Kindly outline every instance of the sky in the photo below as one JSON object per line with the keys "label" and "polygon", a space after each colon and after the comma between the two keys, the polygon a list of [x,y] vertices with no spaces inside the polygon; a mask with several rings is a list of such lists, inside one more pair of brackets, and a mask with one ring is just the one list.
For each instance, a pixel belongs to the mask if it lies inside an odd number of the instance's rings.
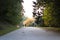
{"label": "sky", "polygon": [[24,16],[31,18],[33,14],[32,15],[33,9],[33,5],[32,7],[33,3],[32,1],[37,1],[35,0],[22,0],[24,1],[23,6],[25,11]]}

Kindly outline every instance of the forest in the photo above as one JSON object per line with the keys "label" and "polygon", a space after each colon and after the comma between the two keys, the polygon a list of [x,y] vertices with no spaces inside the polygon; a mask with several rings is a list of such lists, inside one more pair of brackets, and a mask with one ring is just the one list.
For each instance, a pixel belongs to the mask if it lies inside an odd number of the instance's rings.
{"label": "forest", "polygon": [[[60,10],[59,12],[60,8],[60,2],[59,4],[60,0],[37,0],[37,2],[32,2],[35,4],[34,7],[38,7],[39,10],[40,6],[42,6],[46,9],[43,10],[43,16],[42,17],[43,21],[42,26],[47,27],[59,27],[60,29]],[[37,24],[39,22],[37,19]]]}
{"label": "forest", "polygon": [[[13,30],[17,29],[17,26],[21,27],[21,23],[23,19],[23,12],[22,11],[24,10],[22,5],[23,1],[24,0],[0,0],[0,35],[4,34]],[[43,23],[39,23],[38,22],[40,21],[38,21],[39,17],[38,19],[37,17],[36,24],[37,22],[38,24],[39,26],[44,27],[49,27],[60,28],[60,0],[35,0],[38,2],[32,2],[35,4],[34,7],[36,6],[39,10],[40,6],[42,6],[46,9],[43,10],[43,14],[42,18],[43,22],[42,20]],[[40,25],[41,24],[43,25]]]}
{"label": "forest", "polygon": [[[16,25],[17,27],[20,23],[22,19],[22,12],[23,8],[22,4],[23,0],[0,0],[0,35],[5,34],[5,33],[13,30],[17,28]],[[5,32],[5,30],[6,30],[6,31]]]}

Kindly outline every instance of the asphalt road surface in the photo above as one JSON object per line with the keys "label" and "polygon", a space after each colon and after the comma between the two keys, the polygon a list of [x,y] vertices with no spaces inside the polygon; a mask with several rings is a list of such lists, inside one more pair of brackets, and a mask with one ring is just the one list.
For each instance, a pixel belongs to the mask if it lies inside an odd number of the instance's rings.
{"label": "asphalt road surface", "polygon": [[11,32],[3,36],[0,36],[0,40],[60,40],[60,34],[54,33],[55,32],[45,31],[45,30],[41,28],[31,27],[24,27],[22,28],[21,28],[17,30]]}

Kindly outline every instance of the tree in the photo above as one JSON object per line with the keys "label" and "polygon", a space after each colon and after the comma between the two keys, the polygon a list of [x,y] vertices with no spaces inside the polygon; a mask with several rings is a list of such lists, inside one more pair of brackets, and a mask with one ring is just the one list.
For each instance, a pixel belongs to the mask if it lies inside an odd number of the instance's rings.
{"label": "tree", "polygon": [[55,27],[60,27],[60,20],[59,22],[60,18],[59,20],[60,16],[60,11],[59,13],[60,7],[60,2],[59,4],[60,0],[37,0],[38,8],[40,7],[38,6],[42,6],[40,5],[45,6],[44,14],[43,18],[45,27],[46,26],[50,26]]}
{"label": "tree", "polygon": [[[0,0],[0,21],[3,21],[1,20],[5,21],[9,22],[8,23],[16,25],[20,23],[22,15],[21,16],[21,12],[23,8],[23,7],[21,3],[24,1],[21,0]],[[2,20],[2,18],[3,18],[3,19]]]}
{"label": "tree", "polygon": [[[43,12],[44,7],[43,9],[41,5],[40,9],[38,6],[39,6],[37,2],[34,2],[32,3],[36,5],[33,5],[34,9],[33,14],[34,19],[35,17],[35,24],[39,25],[37,26],[42,26],[43,21],[42,18],[43,14],[42,16]],[[41,11],[40,12],[40,10],[41,10]]]}

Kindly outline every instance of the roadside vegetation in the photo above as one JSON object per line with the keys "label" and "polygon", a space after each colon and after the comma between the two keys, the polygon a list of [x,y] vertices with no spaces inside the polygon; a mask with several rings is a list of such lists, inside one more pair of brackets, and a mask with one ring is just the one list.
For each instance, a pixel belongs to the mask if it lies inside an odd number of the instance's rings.
{"label": "roadside vegetation", "polygon": [[60,28],[50,27],[42,27],[44,30],[53,32],[60,33]]}
{"label": "roadside vegetation", "polygon": [[[60,11],[59,10],[60,10],[60,0],[37,0],[37,2],[33,2],[35,4],[34,7],[37,7],[38,10],[40,7],[44,7],[44,9],[43,9],[43,16],[41,17],[43,21],[42,21],[43,23],[41,23],[41,19],[40,22],[38,21],[39,18],[36,19],[37,22],[36,23],[38,23],[37,26],[39,26],[39,27],[45,27],[45,28],[53,31],[58,31],[59,32],[60,31]],[[42,25],[41,25],[42,24]]]}
{"label": "roadside vegetation", "polygon": [[22,20],[22,15],[23,17],[22,12],[23,8],[22,4],[23,0],[0,0],[0,35],[2,35],[7,33],[13,30],[17,29],[17,26],[21,27],[20,24],[20,23]]}
{"label": "roadside vegetation", "polygon": [[8,25],[4,25],[4,27],[3,25],[1,30],[0,28],[0,36],[1,36],[14,30],[19,29],[15,26],[11,25],[6,26]]}
{"label": "roadside vegetation", "polygon": [[[33,2],[35,5],[32,6],[36,8],[34,9],[35,11],[34,12],[35,13],[36,10],[35,10],[37,8],[38,10],[40,7],[43,7],[44,9],[42,9],[43,10],[43,13],[40,13],[44,15],[42,17],[40,17],[40,15],[38,11],[39,17],[36,17],[36,19],[35,20],[32,20],[32,19],[28,19],[24,21],[24,25],[27,24],[27,26],[34,26],[34,24],[38,24],[35,26],[44,27],[49,30],[48,30],[57,31],[57,32],[60,32],[60,0],[37,0],[37,2]],[[23,9],[22,2],[23,2],[23,0],[0,0],[0,35],[2,35],[7,33],[18,28],[17,27],[21,27],[22,26],[22,21],[24,17],[23,16],[24,14],[23,14],[24,9]],[[33,16],[35,17],[35,14]],[[36,21],[35,23],[34,21]],[[39,19],[39,18],[41,18]],[[40,19],[42,19],[40,20]],[[34,23],[33,22],[34,22]]]}

